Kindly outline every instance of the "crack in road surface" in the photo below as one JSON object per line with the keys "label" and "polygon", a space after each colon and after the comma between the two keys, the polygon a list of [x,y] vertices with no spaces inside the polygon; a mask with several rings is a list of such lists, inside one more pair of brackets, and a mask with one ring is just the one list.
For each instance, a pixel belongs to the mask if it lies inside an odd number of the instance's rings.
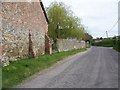
{"label": "crack in road surface", "polygon": [[88,51],[77,54],[67,58],[64,61],[63,59],[64,63],[60,64],[59,64],[53,68],[48,70],[45,72],[38,74],[37,76],[30,80],[16,87],[19,88],[118,88],[118,53],[114,50],[110,48],[102,47],[93,47],[88,50]]}

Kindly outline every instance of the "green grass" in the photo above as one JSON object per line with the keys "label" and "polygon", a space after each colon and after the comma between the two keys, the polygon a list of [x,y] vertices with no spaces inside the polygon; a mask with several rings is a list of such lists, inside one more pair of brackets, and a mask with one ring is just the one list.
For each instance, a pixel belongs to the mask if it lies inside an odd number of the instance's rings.
{"label": "green grass", "polygon": [[90,48],[92,46],[90,45],[89,45],[85,48]]}
{"label": "green grass", "polygon": [[25,80],[26,80],[31,76],[38,72],[51,66],[55,63],[64,58],[70,55],[75,54],[79,52],[85,51],[86,49],[84,48],[82,49],[81,49],[69,51],[57,53],[51,54],[53,55],[46,55],[37,57],[39,58],[33,59],[26,59],[14,62],[11,62],[10,65],[3,68],[2,69],[2,76],[3,74],[2,81],[2,86],[3,84],[2,88],[8,88],[13,87],[21,83]]}
{"label": "green grass", "polygon": [[0,90],[2,89],[2,68],[0,66]]}

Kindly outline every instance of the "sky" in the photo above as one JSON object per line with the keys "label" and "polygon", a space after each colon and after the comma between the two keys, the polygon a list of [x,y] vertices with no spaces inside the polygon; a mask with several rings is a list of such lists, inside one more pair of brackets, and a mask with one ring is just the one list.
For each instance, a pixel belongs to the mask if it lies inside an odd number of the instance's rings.
{"label": "sky", "polygon": [[71,10],[73,11],[75,15],[79,17],[81,20],[81,22],[85,27],[88,33],[90,33],[94,38],[101,37],[105,38],[106,36],[106,31],[108,32],[108,36],[111,37],[116,36],[114,35],[118,35],[118,25],[117,25],[111,30],[110,30],[114,25],[117,22],[118,18],[118,1],[120,1],[120,0],[42,0],[43,3],[45,7],[49,7],[49,6],[53,1],[62,2],[68,6],[70,6]]}

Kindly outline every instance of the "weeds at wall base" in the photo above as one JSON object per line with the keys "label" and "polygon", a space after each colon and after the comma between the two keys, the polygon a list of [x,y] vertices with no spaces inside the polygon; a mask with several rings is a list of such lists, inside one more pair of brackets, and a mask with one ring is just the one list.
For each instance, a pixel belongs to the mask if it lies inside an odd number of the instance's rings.
{"label": "weeds at wall base", "polygon": [[79,49],[70,51],[55,53],[51,55],[46,55],[40,56],[37,58],[36,59],[32,58],[30,59],[28,58],[14,62],[11,62],[9,66],[4,67],[2,70],[2,86],[3,84],[2,88],[10,88],[15,86],[21,83],[26,80],[31,76],[38,72],[47,68],[48,68],[54,64],[58,61],[61,60],[66,57],[70,55],[75,54],[79,52],[85,51],[87,49],[85,48],[81,48],[83,49]]}

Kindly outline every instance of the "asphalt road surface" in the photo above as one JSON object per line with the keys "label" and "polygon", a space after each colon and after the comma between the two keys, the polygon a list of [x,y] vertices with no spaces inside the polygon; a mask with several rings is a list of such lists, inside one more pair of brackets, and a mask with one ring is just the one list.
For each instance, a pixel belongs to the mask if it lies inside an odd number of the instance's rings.
{"label": "asphalt road surface", "polygon": [[36,76],[22,84],[16,87],[19,88],[118,88],[118,53],[114,50],[110,48],[102,47],[92,47],[87,51],[71,56],[67,58],[66,58],[55,65],[51,68],[47,70],[44,72],[40,73]]}

